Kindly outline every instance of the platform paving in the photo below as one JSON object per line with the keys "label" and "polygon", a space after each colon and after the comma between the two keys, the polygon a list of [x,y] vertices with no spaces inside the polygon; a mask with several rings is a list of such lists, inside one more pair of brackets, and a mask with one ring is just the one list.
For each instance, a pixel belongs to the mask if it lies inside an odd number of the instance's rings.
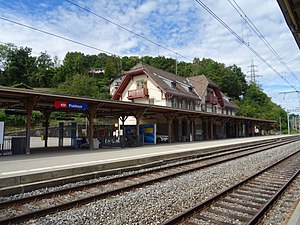
{"label": "platform paving", "polygon": [[[129,160],[158,156],[162,155],[186,152],[223,146],[241,143],[243,143],[275,138],[280,138],[281,136],[277,135],[275,136],[266,136],[218,140],[167,144],[169,143],[129,148],[112,148],[108,149],[102,148],[93,150],[83,149],[74,149],[68,148],[60,149],[53,147],[46,149],[33,149],[31,155],[17,155],[0,157],[0,179],[10,177],[44,172],[49,171],[54,171],[73,168],[82,167],[90,165],[104,164]],[[33,141],[35,146],[40,146],[37,140]]]}
{"label": "platform paving", "polygon": [[287,225],[300,225],[300,200],[298,204],[298,205],[292,215]]}

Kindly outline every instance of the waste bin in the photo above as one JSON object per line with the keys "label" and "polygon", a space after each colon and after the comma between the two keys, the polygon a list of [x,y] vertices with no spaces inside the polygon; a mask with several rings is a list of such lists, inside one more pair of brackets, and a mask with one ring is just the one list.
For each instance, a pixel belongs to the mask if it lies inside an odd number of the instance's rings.
{"label": "waste bin", "polygon": [[26,137],[24,136],[21,136],[17,137],[12,137],[11,140],[11,147],[12,153],[13,155],[18,154],[26,154]]}
{"label": "waste bin", "polygon": [[77,138],[74,144],[74,148],[77,148],[75,149],[80,148],[81,148],[81,147],[83,143],[83,142],[82,138]]}

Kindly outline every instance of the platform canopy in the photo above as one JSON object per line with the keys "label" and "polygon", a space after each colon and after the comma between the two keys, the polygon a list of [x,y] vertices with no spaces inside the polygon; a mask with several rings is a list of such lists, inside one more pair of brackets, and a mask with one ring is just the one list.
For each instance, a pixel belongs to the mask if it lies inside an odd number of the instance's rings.
{"label": "platform canopy", "polygon": [[277,0],[285,19],[287,24],[293,35],[299,48],[300,48],[300,0]]}
{"label": "platform canopy", "polygon": [[26,107],[30,106],[34,111],[47,112],[62,112],[85,113],[89,113],[90,109],[94,109],[95,117],[102,116],[112,117],[113,116],[117,117],[123,115],[132,116],[137,112],[141,112],[145,115],[152,115],[157,113],[168,114],[175,114],[179,116],[184,115],[202,117],[225,118],[262,123],[267,123],[271,124],[277,122],[272,120],[267,120],[245,117],[235,116],[223,114],[210,113],[198,111],[184,110],[185,109],[167,107],[148,104],[144,104],[121,101],[113,100],[106,100],[79,96],[69,95],[25,89],[13,88],[0,86],[0,109],[13,109],[26,110]]}

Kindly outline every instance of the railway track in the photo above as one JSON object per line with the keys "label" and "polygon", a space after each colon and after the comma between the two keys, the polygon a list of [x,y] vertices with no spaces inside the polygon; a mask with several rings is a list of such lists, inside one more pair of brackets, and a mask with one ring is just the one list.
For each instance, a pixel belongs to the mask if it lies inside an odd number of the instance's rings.
{"label": "railway track", "polygon": [[241,157],[287,144],[300,139],[287,139],[283,141],[263,144],[259,146],[252,146],[231,151],[227,150],[217,155],[209,155],[203,158],[191,160],[187,162],[178,163],[175,165],[152,169],[134,174],[113,178],[98,182],[66,189],[24,198],[0,203],[0,224],[14,223],[45,215],[84,204],[103,198],[146,185],[163,180],[201,169]]}
{"label": "railway track", "polygon": [[263,169],[259,172],[222,192],[193,207],[170,219],[163,223],[163,225],[168,225],[183,224],[187,225],[218,224],[228,225],[235,224],[242,224],[253,225],[258,223],[263,217],[268,210],[282,194],[293,180],[298,176],[300,171],[299,167],[300,159],[300,150],[287,157]]}

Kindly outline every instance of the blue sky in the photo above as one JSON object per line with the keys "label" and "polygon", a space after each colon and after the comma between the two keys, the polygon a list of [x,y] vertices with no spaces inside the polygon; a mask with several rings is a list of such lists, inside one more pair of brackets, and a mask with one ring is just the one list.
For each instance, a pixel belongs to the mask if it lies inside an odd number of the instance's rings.
{"label": "blue sky", "polygon": [[[227,0],[221,1],[203,0],[202,2],[220,18],[238,35],[275,69],[284,79],[277,74],[255,55],[194,0],[125,0],[121,1],[101,0],[71,1],[99,15],[141,35],[157,44],[152,43],[136,36],[125,30],[77,7],[66,0],[57,1],[17,0],[10,1],[0,0],[0,17],[8,19],[53,33],[112,53],[119,56],[132,55],[142,56],[147,55],[155,56],[162,55],[184,61],[195,58],[211,58],[228,66],[234,64],[240,67],[245,74],[249,75],[250,67],[252,60],[259,75],[256,80],[275,103],[291,110],[300,106],[298,94],[288,94],[284,96],[278,92],[295,90],[286,81],[293,85],[298,91],[300,88],[300,78],[299,73],[300,51],[293,38],[291,33],[286,24],[276,0]],[[13,43],[18,46],[27,46],[32,48],[34,53],[46,52],[52,56],[57,56],[62,60],[67,51],[78,51],[88,54],[97,54],[101,52],[44,34],[0,19],[0,43]],[[245,16],[250,20],[288,66],[293,73],[292,75],[264,44],[244,20]],[[243,10],[242,16],[231,6],[236,4]]]}

